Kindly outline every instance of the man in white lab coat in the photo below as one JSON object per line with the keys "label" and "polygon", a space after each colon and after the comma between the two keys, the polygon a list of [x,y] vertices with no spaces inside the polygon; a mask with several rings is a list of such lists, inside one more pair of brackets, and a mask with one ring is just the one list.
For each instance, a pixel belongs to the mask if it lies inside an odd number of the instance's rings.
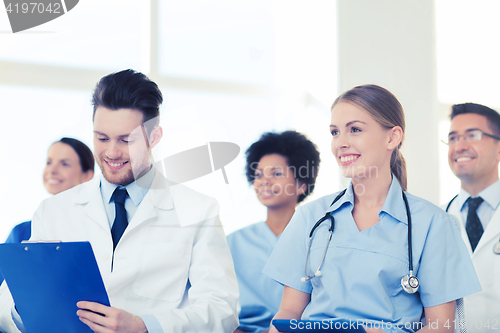
{"label": "man in white lab coat", "polygon": [[451,116],[451,125],[448,137],[449,150],[448,155],[449,165],[454,174],[460,179],[461,183],[460,193],[446,205],[446,210],[460,221],[461,234],[470,254],[482,287],[482,291],[466,297],[465,302],[465,313],[467,321],[467,328],[469,332],[483,332],[500,329],[500,184],[498,168],[500,160],[500,115],[495,111],[485,106],[471,103],[453,105]]}
{"label": "man in white lab coat", "polygon": [[[157,85],[142,74],[129,69],[103,77],[96,87],[93,97],[94,153],[102,172],[102,177],[45,200],[36,211],[33,220],[32,240],[90,241],[111,303],[111,307],[83,300],[77,304],[79,319],[96,332],[231,332],[238,326],[237,309],[238,288],[231,257],[218,216],[218,206],[215,200],[180,185],[169,183],[152,165],[151,150],[162,138],[162,130],[159,124],[159,107],[163,99]],[[22,321],[13,306],[3,307],[0,316],[0,329],[5,332],[16,332],[23,329]],[[4,283],[0,290],[2,304],[10,295]]]}

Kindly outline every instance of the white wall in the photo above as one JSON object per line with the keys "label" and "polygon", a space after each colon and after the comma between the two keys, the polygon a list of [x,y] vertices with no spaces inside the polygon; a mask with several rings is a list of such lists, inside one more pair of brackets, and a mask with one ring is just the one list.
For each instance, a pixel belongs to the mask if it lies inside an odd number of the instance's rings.
{"label": "white wall", "polygon": [[380,85],[388,89],[399,99],[405,111],[406,125],[405,141],[403,145],[403,153],[407,163],[409,192],[437,203],[439,197],[438,176],[438,123],[439,117],[435,81],[434,22],[434,10],[432,1],[362,0],[342,0],[338,1],[339,25],[338,63],[339,67],[339,90],[344,91],[357,85],[370,83]]}

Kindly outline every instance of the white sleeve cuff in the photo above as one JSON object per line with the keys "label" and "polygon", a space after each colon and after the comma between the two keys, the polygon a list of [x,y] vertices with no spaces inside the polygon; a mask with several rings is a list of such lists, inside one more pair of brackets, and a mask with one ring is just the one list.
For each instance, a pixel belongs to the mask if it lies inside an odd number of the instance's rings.
{"label": "white sleeve cuff", "polygon": [[161,326],[159,321],[155,316],[151,315],[142,315],[144,316],[139,316],[143,321],[148,331],[148,333],[164,333],[163,329]]}

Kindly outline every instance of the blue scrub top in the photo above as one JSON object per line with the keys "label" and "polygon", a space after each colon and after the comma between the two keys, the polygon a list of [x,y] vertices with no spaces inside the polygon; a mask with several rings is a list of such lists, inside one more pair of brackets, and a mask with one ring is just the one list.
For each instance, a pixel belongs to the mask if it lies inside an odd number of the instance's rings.
{"label": "blue scrub top", "polygon": [[[28,222],[23,222],[15,226],[12,230],[7,239],[4,243],[20,243],[23,241],[29,240],[31,236],[31,221],[26,221]],[[0,271],[0,283],[2,283],[4,279],[3,275]]]}
{"label": "blue scrub top", "polygon": [[279,237],[273,233],[266,223],[260,222],[241,229],[234,232],[227,237],[227,241],[232,255],[240,292],[239,305],[240,305],[239,316],[240,325],[238,329],[245,332],[260,332],[269,329],[271,320],[279,309],[283,292],[283,286],[262,273],[262,271],[277,242]]}
{"label": "blue scrub top", "polygon": [[23,241],[29,240],[31,236],[31,221],[27,221],[19,224],[14,227],[8,237],[5,243],[20,243]]}
{"label": "blue scrub top", "polygon": [[[400,185],[394,176],[385,202],[379,214],[380,222],[360,232],[352,217],[354,198],[351,184],[344,195],[335,204],[331,205],[338,193],[326,196],[298,208],[291,221],[283,233],[263,271],[267,275],[279,282],[300,291],[311,294],[311,300],[302,315],[302,319],[342,318],[372,322],[380,322],[410,326],[420,321],[424,307],[429,307],[455,300],[481,290],[475,271],[465,246],[450,216],[436,206],[420,198],[407,194],[412,220],[413,269],[420,282],[419,293],[409,294],[402,290],[401,278],[409,273],[407,215]],[[304,283],[300,279],[305,276],[304,268],[310,231],[314,224],[328,211],[332,211],[335,219],[335,227],[324,262],[321,268],[322,275]],[[312,275],[318,267],[326,245],[330,224],[328,219],[319,226],[313,236],[307,270],[307,275]]]}

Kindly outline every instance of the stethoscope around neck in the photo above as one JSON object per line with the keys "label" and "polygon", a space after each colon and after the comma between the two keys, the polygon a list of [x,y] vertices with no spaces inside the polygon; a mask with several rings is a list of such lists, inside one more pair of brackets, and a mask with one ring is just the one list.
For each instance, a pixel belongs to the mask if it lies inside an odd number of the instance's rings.
{"label": "stethoscope around neck", "polygon": [[[493,247],[493,251],[496,255],[500,255],[500,238],[499,241],[495,243]],[[446,208],[445,210],[448,214],[448,211],[452,203],[458,196],[458,194],[451,199]]]}
{"label": "stethoscope around neck", "polygon": [[[324,217],[317,221],[310,231],[309,236],[308,250],[307,250],[305,266],[305,275],[307,276],[301,278],[301,282],[305,282],[322,275],[321,270],[320,270],[325,258],[335,225],[335,220],[331,212],[327,212]],[[317,269],[313,275],[308,275],[307,270],[309,255],[314,232],[325,220],[330,220],[329,236],[321,260]],[[401,284],[404,291],[410,294],[417,292],[419,287],[419,281],[417,277],[413,275],[412,243],[411,230],[411,216],[408,201],[404,191],[401,192],[405,203],[408,225],[408,246],[409,268],[409,274],[402,277]],[[330,206],[334,204],[346,193],[346,188],[336,197]]]}

